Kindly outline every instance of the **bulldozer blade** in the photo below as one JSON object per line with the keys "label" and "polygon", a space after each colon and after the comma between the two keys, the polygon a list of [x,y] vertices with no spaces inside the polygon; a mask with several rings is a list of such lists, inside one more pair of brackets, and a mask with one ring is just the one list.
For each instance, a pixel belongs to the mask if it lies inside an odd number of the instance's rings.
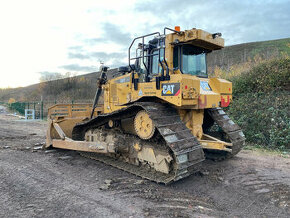
{"label": "bulldozer blade", "polygon": [[54,139],[53,141],[52,139],[52,145],[54,148],[58,148],[72,150],[89,152],[104,153],[108,153],[107,148],[95,142],[77,141],[76,141],[69,139],[62,140],[58,139]]}

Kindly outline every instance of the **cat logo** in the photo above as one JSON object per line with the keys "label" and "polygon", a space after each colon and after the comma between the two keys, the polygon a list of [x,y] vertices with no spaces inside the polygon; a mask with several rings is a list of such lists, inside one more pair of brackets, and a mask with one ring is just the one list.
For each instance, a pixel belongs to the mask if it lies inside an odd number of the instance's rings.
{"label": "cat logo", "polygon": [[162,90],[163,94],[172,95],[174,91],[174,85],[164,85],[163,88],[163,92]]}
{"label": "cat logo", "polygon": [[168,83],[166,84],[162,84],[162,96],[177,96],[180,92],[180,84],[178,83]]}

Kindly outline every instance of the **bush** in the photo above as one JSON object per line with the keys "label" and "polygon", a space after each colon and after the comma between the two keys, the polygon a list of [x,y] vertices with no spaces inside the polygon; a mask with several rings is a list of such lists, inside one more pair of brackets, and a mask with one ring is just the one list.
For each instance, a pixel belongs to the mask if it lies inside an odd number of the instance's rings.
{"label": "bush", "polygon": [[278,91],[280,92],[260,93],[248,93],[235,98],[233,104],[228,108],[228,112],[235,122],[240,125],[246,135],[247,141],[255,144],[264,145],[271,148],[278,148],[282,149],[286,148],[290,149],[290,132],[289,95],[289,91]]}
{"label": "bush", "polygon": [[232,79],[234,90],[234,100],[230,107],[227,110],[230,115],[242,128],[246,136],[248,142],[266,146],[270,148],[290,149],[290,93],[289,88],[290,70],[289,71],[290,61],[287,57],[286,59],[270,61],[259,65],[251,70]]}
{"label": "bush", "polygon": [[268,62],[264,63],[252,68],[251,70],[231,79],[233,83],[234,91],[233,95],[239,95],[243,93],[263,92],[267,92],[275,90],[282,90],[289,89],[290,83],[290,61],[289,57],[284,59],[272,60]]}

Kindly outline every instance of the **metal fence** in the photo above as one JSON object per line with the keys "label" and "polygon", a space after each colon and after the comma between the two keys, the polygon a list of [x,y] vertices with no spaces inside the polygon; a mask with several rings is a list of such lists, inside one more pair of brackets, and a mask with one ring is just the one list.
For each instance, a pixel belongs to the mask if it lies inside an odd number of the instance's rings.
{"label": "metal fence", "polygon": [[61,102],[53,101],[45,101],[25,102],[16,102],[9,104],[8,105],[9,110],[13,112],[17,112],[22,115],[25,115],[25,109],[33,109],[35,112],[35,119],[46,119],[48,110],[48,108],[56,104],[60,104],[64,103],[69,104],[88,103],[91,103],[91,99],[90,101],[86,100],[72,100],[70,101]]}
{"label": "metal fence", "polygon": [[8,103],[8,107],[11,111],[16,112],[20,113],[18,114],[24,115],[25,113],[25,109],[33,109],[35,112],[35,118],[38,119],[44,119],[44,102],[40,101],[41,102],[16,102],[9,104]]}

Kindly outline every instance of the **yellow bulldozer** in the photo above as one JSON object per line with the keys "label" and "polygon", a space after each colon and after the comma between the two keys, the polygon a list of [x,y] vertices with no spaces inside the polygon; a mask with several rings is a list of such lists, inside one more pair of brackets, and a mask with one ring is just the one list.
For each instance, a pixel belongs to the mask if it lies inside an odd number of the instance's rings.
{"label": "yellow bulldozer", "polygon": [[224,48],[224,40],[219,32],[212,34],[200,29],[193,29],[181,31],[179,26],[172,29],[166,27],[162,34],[157,32],[135,38],[128,49],[128,66],[118,68],[118,75],[109,75],[108,67],[102,65],[95,96],[92,104],[58,104],[49,108],[48,115],[48,126],[45,148],[52,147],[79,151],[83,156],[97,160],[144,178],[160,183],[168,184],[186,177],[200,170],[201,164],[205,158],[220,160],[231,157],[239,152],[245,144],[245,137],[240,127],[229,118],[222,108],[228,106],[232,100],[232,83],[226,80],[218,78],[209,78],[207,70],[207,53]]}

